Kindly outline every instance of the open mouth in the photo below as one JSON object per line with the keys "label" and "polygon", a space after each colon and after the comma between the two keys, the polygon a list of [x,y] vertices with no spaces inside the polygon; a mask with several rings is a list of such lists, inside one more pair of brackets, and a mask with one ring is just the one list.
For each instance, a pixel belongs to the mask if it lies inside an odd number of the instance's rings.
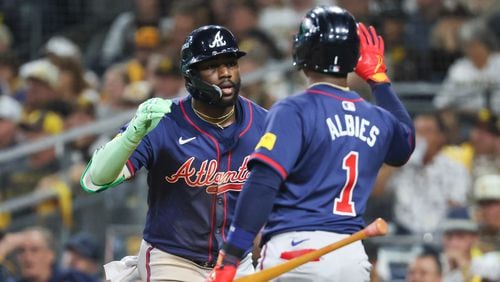
{"label": "open mouth", "polygon": [[234,89],[234,85],[230,82],[224,82],[219,85],[219,86],[222,91],[223,95],[231,95],[233,93]]}
{"label": "open mouth", "polygon": [[226,95],[231,95],[233,92],[233,87],[224,87],[226,88],[221,88],[223,94]]}

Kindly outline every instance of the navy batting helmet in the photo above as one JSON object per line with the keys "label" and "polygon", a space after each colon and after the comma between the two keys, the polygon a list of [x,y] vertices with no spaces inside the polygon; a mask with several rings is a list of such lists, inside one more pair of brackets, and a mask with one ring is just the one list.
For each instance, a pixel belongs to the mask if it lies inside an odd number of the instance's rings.
{"label": "navy batting helmet", "polygon": [[293,49],[293,55],[294,65],[300,68],[309,69],[320,73],[333,74],[339,76],[345,76],[355,68],[359,55],[359,38],[357,34],[357,25],[354,17],[347,10],[334,6],[318,6],[307,13],[300,25],[299,32],[295,35]]}
{"label": "navy batting helmet", "polygon": [[213,103],[219,100],[222,96],[221,89],[216,85],[208,84],[202,81],[198,73],[193,66],[200,62],[208,60],[220,55],[229,54],[233,55],[237,58],[243,57],[246,53],[239,50],[236,40],[232,33],[224,27],[215,25],[207,25],[199,28],[191,32],[186,39],[181,51],[181,70],[186,80],[186,87],[192,96],[202,101],[209,103]]}

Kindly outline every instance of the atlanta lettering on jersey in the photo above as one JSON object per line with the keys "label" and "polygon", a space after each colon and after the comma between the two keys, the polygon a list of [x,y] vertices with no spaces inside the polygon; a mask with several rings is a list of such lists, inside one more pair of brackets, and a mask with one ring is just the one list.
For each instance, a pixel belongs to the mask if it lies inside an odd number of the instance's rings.
{"label": "atlanta lettering on jersey", "polygon": [[247,164],[250,156],[247,156],[237,171],[218,171],[218,164],[216,160],[204,160],[201,164],[199,169],[197,170],[193,167],[193,163],[196,157],[192,157],[185,161],[173,175],[164,177],[168,183],[175,183],[180,180],[184,180],[187,185],[194,188],[199,187],[206,187],[206,192],[209,194],[221,194],[230,191],[241,191],[244,181],[248,178],[249,172],[247,169]]}
{"label": "atlanta lettering on jersey", "polygon": [[341,117],[337,114],[333,118],[327,118],[326,121],[332,140],[344,136],[355,137],[368,144],[369,147],[373,147],[376,141],[380,131],[376,125],[371,126],[369,121],[365,119],[358,116],[346,114]]}

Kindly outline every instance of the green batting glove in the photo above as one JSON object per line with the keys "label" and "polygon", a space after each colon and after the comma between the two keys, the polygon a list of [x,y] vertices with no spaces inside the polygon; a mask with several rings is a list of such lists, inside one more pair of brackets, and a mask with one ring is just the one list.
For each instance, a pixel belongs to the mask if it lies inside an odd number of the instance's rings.
{"label": "green batting glove", "polygon": [[160,98],[151,98],[140,104],[137,110],[134,118],[132,119],[127,128],[122,134],[127,140],[131,142],[135,145],[138,145],[144,136],[146,135],[156,127],[165,114],[171,113],[171,107],[172,103],[171,100],[164,99]]}

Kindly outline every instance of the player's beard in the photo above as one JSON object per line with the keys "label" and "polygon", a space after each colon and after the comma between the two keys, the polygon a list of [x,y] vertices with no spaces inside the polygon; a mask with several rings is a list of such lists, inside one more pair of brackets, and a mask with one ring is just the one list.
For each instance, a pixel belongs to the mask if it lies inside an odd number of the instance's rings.
{"label": "player's beard", "polygon": [[231,95],[223,95],[219,100],[212,103],[211,104],[211,105],[216,107],[225,108],[233,106],[236,102],[238,98],[240,89],[241,83],[240,81],[235,82],[231,81],[227,81],[232,84],[232,90],[233,90]]}

